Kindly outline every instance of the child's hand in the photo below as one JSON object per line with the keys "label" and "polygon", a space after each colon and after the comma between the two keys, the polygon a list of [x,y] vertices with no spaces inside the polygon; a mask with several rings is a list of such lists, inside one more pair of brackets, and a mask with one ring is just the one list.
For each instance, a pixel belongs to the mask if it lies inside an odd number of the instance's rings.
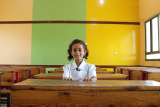
{"label": "child's hand", "polygon": [[65,77],[61,80],[68,81],[72,81],[72,78],[67,78]]}
{"label": "child's hand", "polygon": [[96,80],[98,79],[94,76],[90,78],[84,78],[83,81],[89,81]]}
{"label": "child's hand", "polygon": [[90,81],[92,80],[88,78],[84,78],[83,81]]}

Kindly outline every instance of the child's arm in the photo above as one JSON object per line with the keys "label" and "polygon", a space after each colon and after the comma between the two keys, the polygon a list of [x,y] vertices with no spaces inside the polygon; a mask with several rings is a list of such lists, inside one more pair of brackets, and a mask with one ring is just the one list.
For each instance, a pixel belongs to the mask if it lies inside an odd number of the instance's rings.
{"label": "child's arm", "polygon": [[89,71],[88,69],[89,74],[89,78],[84,78],[83,81],[88,81],[97,80],[96,73],[96,69],[95,65],[92,65],[92,63],[89,67]]}
{"label": "child's arm", "polygon": [[63,66],[63,71],[64,71],[63,75],[62,80],[68,81],[72,81],[72,78],[70,78],[69,71],[69,69],[67,65],[65,66]]}

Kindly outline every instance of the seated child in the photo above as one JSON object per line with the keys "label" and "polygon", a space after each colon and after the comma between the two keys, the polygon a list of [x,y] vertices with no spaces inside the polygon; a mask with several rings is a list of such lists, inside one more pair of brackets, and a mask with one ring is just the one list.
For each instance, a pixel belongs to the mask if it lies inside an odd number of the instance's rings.
{"label": "seated child", "polygon": [[83,41],[76,39],[69,45],[68,53],[69,55],[68,59],[70,62],[73,58],[74,60],[74,62],[70,64],[63,66],[63,72],[64,70],[63,77],[62,79],[65,80],[69,81],[72,80],[79,80],[88,81],[97,80],[96,75],[96,69],[95,65],[87,63],[83,60],[83,58],[87,59],[88,55],[88,50],[86,45]]}

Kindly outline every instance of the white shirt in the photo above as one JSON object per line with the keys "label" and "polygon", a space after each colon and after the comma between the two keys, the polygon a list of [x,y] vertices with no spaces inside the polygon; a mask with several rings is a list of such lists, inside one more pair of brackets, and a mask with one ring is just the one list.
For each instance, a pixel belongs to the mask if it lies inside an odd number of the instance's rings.
{"label": "white shirt", "polygon": [[83,80],[85,78],[90,78],[94,76],[96,77],[96,69],[95,65],[87,63],[83,60],[79,67],[77,67],[81,70],[79,71],[76,70],[77,66],[75,60],[73,63],[63,66],[63,68],[64,74],[63,72],[63,77],[72,78],[72,80]]}

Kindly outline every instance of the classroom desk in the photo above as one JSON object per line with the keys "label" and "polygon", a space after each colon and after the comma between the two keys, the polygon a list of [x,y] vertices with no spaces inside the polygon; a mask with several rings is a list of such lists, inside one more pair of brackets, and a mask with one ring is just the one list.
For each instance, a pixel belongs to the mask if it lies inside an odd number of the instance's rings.
{"label": "classroom desk", "polygon": [[121,72],[122,68],[125,68],[123,67],[116,67],[115,69],[115,73],[120,73],[121,75]]}
{"label": "classroom desk", "polygon": [[[16,71],[14,70],[19,70],[20,71],[18,75],[19,79],[19,83],[20,82],[27,79],[31,78],[31,69],[23,67],[13,67],[9,68],[8,67],[7,70]],[[6,70],[6,69],[2,69],[5,70]]]}
{"label": "classroom desk", "polygon": [[[128,79],[128,76],[123,74],[97,74],[97,80],[123,80]],[[34,75],[34,78],[37,79],[62,79],[63,74],[50,73],[46,74],[45,73],[41,73],[41,74]]]}
{"label": "classroom desk", "polygon": [[7,69],[3,69],[5,70],[0,70],[0,72],[3,72],[5,74],[1,76],[1,85],[2,89],[5,88],[12,88],[12,86],[14,83],[18,83],[19,81],[19,74],[20,70],[15,70]]}
{"label": "classroom desk", "polygon": [[[97,74],[114,74],[114,71],[96,71]],[[58,71],[54,70],[56,71],[48,71],[48,73],[63,73],[65,71]]]}
{"label": "classroom desk", "polygon": [[[106,69],[102,69],[96,68],[96,71],[108,71]],[[59,69],[55,69],[55,71],[63,71],[63,68]]]}
{"label": "classroom desk", "polygon": [[24,81],[13,85],[14,89],[15,90],[11,90],[11,107],[158,107],[160,104],[160,100],[159,102],[160,96],[160,82],[153,81],[149,80],[144,81],[140,80],[139,81],[135,80],[131,81],[121,80],[108,80],[86,81],[70,81],[54,80],[54,81],[50,79],[29,79]]}
{"label": "classroom desk", "polygon": [[[19,69],[17,68],[25,69],[29,70],[28,76],[31,77],[34,75],[41,73],[40,72],[40,68],[36,67],[24,66],[11,66],[11,68],[15,68]],[[43,73],[44,73],[44,72],[43,71]]]}
{"label": "classroom desk", "polygon": [[140,69],[149,68],[147,67],[123,67],[125,68],[120,68],[120,72],[121,74],[130,75],[128,73],[128,69]]}
{"label": "classroom desk", "polygon": [[142,74],[142,80],[154,80],[160,82],[160,69],[143,69],[140,71]]}
{"label": "classroom desk", "polygon": [[[160,70],[160,69],[156,68],[152,68],[142,67],[133,68],[129,67],[131,68],[126,67],[128,68],[123,68],[122,73],[129,76],[129,80],[145,80],[144,77],[146,74],[142,74],[145,72],[139,72],[142,71],[147,71],[156,70]],[[144,75],[144,76],[143,77],[143,75]],[[152,80],[152,79],[151,78],[151,80]]]}
{"label": "classroom desk", "polygon": [[[5,75],[4,74],[3,72],[0,72],[0,91],[1,89],[1,75]],[[0,99],[1,97],[1,90],[0,92]],[[1,98],[0,100],[0,105],[1,103]]]}

